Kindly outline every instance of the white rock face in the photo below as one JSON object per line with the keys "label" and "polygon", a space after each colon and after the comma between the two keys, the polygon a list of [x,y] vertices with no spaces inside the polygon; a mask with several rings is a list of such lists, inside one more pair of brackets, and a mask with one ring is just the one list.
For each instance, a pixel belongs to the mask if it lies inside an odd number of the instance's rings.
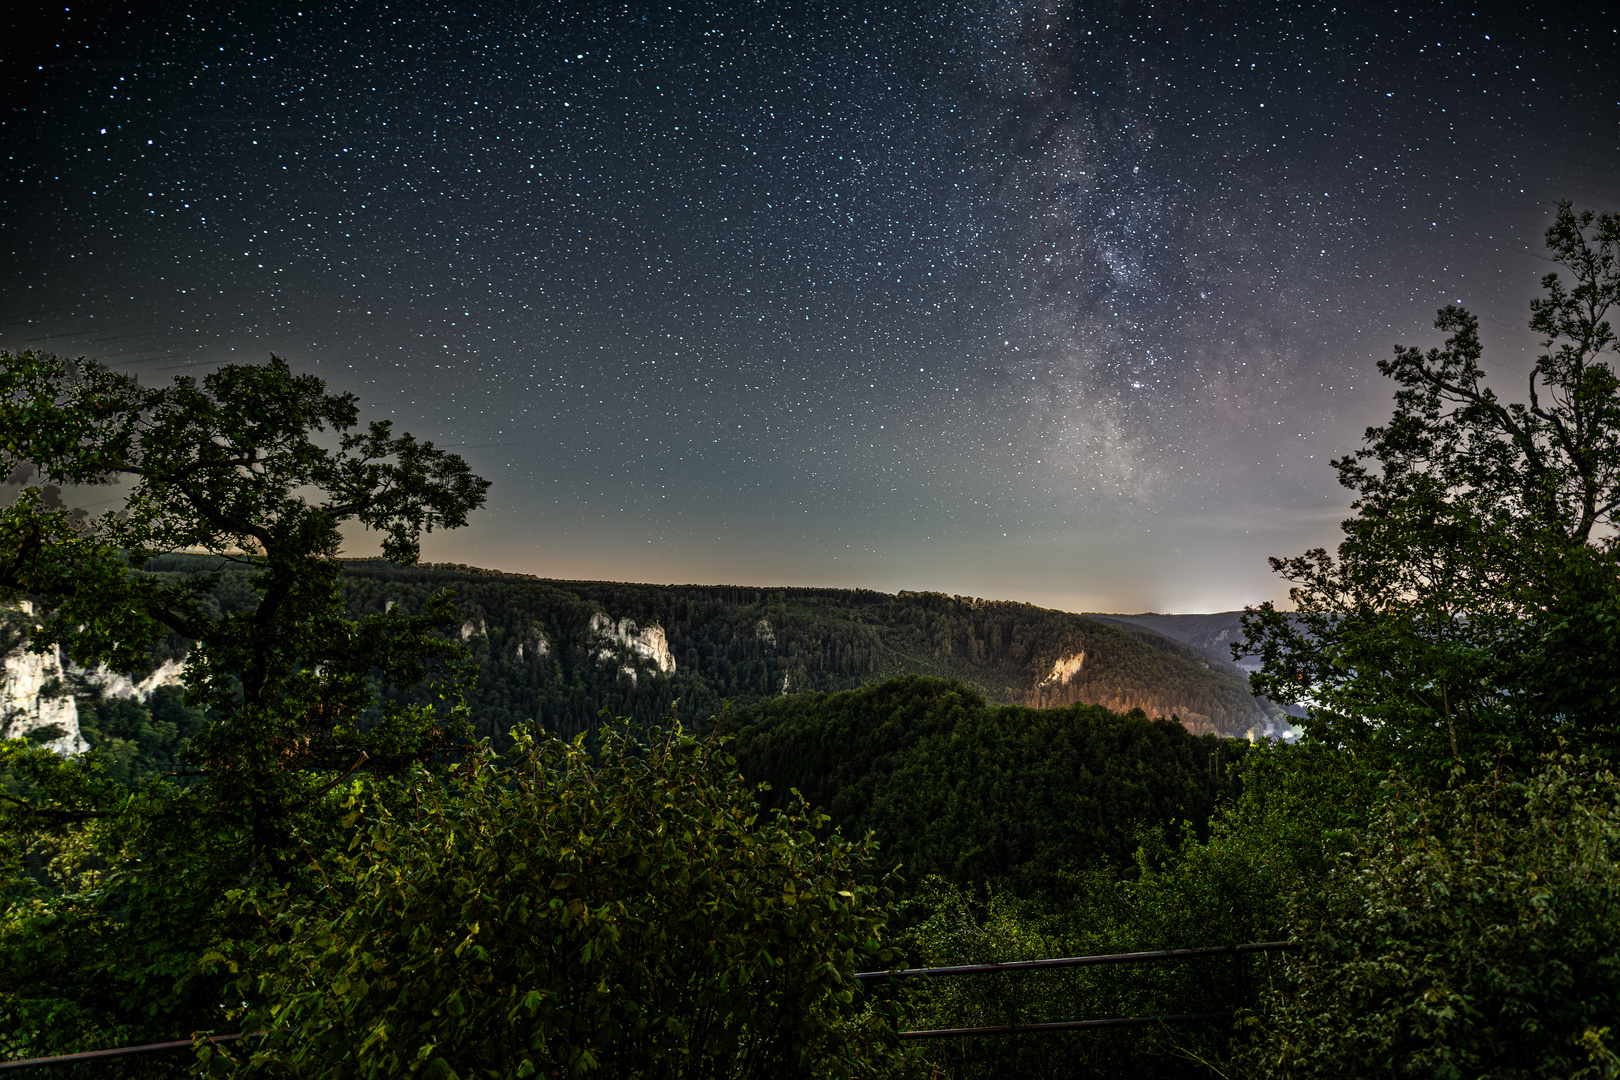
{"label": "white rock face", "polygon": [[778,643],[772,627],[768,620],[762,618],[756,623],[755,630],[757,639],[772,648]]}
{"label": "white rock face", "polygon": [[80,729],[76,703],[67,685],[59,650],[54,647],[44,654],[29,652],[24,645],[18,645],[0,664],[0,738],[20,738],[37,729],[53,726],[63,732],[60,736],[41,745],[62,755],[83,753],[88,747]]}
{"label": "white rock face", "polygon": [[99,667],[75,673],[81,675],[87,683],[98,686],[105,697],[114,698],[136,698],[146,701],[156,689],[166,686],[178,686],[182,684],[183,660],[167,659],[138,683],[128,674],[114,673]]}
{"label": "white rock face", "polygon": [[[651,664],[664,674],[672,674],[676,669],[676,664],[668,646],[663,628],[655,625],[640,630],[632,620],[625,618],[616,623],[605,613],[598,612],[592,615],[589,628],[595,647],[594,655],[600,662],[618,658],[620,648],[627,649],[633,657]],[[622,670],[634,680],[637,676],[637,666],[625,665]]]}
{"label": "white rock face", "polygon": [[550,644],[544,633],[538,632],[527,641],[518,643],[516,650],[516,657],[518,661],[538,659],[549,654],[550,650]]}
{"label": "white rock face", "polygon": [[1037,685],[1037,691],[1055,685],[1067,685],[1083,668],[1085,653],[1082,651],[1067,657],[1059,657],[1055,663],[1050,675]]}
{"label": "white rock face", "polygon": [[[37,655],[20,643],[0,663],[0,738],[18,738],[41,728],[55,726],[65,734],[40,745],[64,755],[83,753],[88,747],[80,726],[77,705],[70,687],[74,679],[98,688],[107,698],[137,698],[144,701],[159,687],[180,685],[184,660],[167,660],[138,682],[127,674],[111,672],[99,667],[84,670],[63,661],[58,647]],[[31,604],[23,601],[19,606],[25,624],[33,613]]]}

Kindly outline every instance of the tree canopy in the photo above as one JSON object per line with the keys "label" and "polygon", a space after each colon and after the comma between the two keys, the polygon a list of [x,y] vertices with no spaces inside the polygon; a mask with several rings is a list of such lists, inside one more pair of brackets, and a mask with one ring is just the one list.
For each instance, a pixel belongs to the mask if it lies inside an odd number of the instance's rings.
{"label": "tree canopy", "polygon": [[[350,521],[381,534],[389,558],[413,561],[423,532],[463,526],[489,487],[457,456],[393,431],[386,420],[360,427],[356,400],[274,358],[150,388],[93,362],[0,353],[0,472],[38,481],[0,514],[0,601],[31,599],[40,611],[27,646],[38,651],[59,647],[80,664],[141,671],[157,649],[185,654],[185,709],[168,722],[192,734],[167,776],[148,776],[134,789],[113,779],[120,762],[97,753],[69,761],[19,740],[0,744],[0,769],[16,780],[14,792],[0,793],[1,985],[18,989],[0,998],[1,1025],[36,1047],[71,1048],[213,1026],[221,1000],[219,981],[197,972],[190,958],[228,922],[218,905],[228,885],[285,877],[336,821],[327,793],[361,769],[386,778],[459,751],[469,743],[462,693],[470,673],[446,591],[416,611],[349,617],[340,588],[339,529]],[[208,552],[248,571],[244,602],[224,609],[207,595],[219,575],[164,576],[140,572],[156,555],[176,551]],[[55,485],[120,485],[119,507],[96,516],[70,512],[56,496]],[[380,690],[428,681],[438,688],[428,703],[374,702]],[[142,737],[139,718],[98,709],[93,723]]]}
{"label": "tree canopy", "polygon": [[1620,383],[1611,364],[1616,338],[1606,317],[1620,298],[1620,214],[1576,213],[1566,203],[1547,232],[1547,247],[1573,280],[1549,272],[1531,309],[1530,326],[1543,340],[1521,400],[1505,399],[1486,383],[1477,317],[1457,305],[1440,310],[1435,326],[1450,336],[1431,350],[1400,346],[1378,367],[1397,384],[1392,420],[1366,430],[1363,448],[1334,462],[1341,483],[1357,494],[1336,558],[1323,548],[1270,563],[1290,584],[1294,614],[1265,603],[1246,620],[1249,649],[1260,654],[1264,668],[1253,680],[1257,693],[1311,705],[1306,732],[1328,742],[1375,747],[1412,764],[1439,767],[1497,752],[1544,753],[1565,737],[1600,746],[1612,741],[1620,688],[1620,580],[1614,516],[1620,504]]}
{"label": "tree canopy", "polygon": [[[414,618],[390,613],[348,619],[339,590],[339,529],[350,520],[380,534],[388,558],[414,562],[423,532],[462,526],[489,486],[462,459],[376,421],[360,429],[355,395],[328,393],[320,378],[296,374],[278,357],[263,365],[235,365],[152,389],[95,363],[27,353],[0,356],[0,470],[54,484],[128,485],[118,507],[95,517],[72,516],[31,487],[0,516],[0,599],[37,598],[46,612],[31,634],[31,649],[62,645],[73,659],[122,671],[146,667],[150,651],[170,635],[190,644],[185,680],[190,705],[214,711],[216,721],[192,742],[197,766],[217,778],[231,772],[291,778],[357,761],[394,769],[454,745],[460,717],[399,708],[363,733],[355,722],[373,695],[367,679],[380,670],[384,684],[416,685],[433,669],[452,671],[460,647],[433,634],[454,618],[447,597]],[[156,555],[178,551],[211,552],[250,570],[254,604],[222,613],[201,602],[216,574],[176,580],[135,573]],[[263,843],[272,843],[273,821],[300,797],[296,791],[260,790],[246,797]]]}
{"label": "tree canopy", "polygon": [[211,1061],[211,1075],[548,1076],[728,1078],[869,1076],[892,1045],[885,1018],[893,1003],[873,1009],[851,976],[892,959],[881,943],[891,891],[874,869],[875,845],[829,836],[803,803],[767,814],[716,743],[673,729],[640,734],[617,723],[604,729],[596,749],[523,732],[504,762],[479,749],[441,783],[417,783],[404,804],[370,793],[348,793],[341,803],[354,842],[322,852],[308,873],[328,887],[237,893],[253,935],[205,956],[205,964],[237,967],[240,1000],[265,1003],[241,1023],[272,1034]]}
{"label": "tree canopy", "polygon": [[1150,719],[1140,711],[1122,715],[1084,704],[1045,709],[987,703],[974,689],[959,682],[911,676],[836,694],[804,693],[766,701],[720,718],[745,776],[771,785],[766,806],[803,795],[849,835],[875,834],[886,857],[912,882],[937,874],[963,888],[990,881],[1021,895],[1067,896],[1075,873],[1103,867],[1127,868],[1144,835],[1176,836],[1183,821],[1205,824],[1217,802],[1237,790],[1226,766],[1243,759],[1248,742],[1193,735],[1173,719]]}

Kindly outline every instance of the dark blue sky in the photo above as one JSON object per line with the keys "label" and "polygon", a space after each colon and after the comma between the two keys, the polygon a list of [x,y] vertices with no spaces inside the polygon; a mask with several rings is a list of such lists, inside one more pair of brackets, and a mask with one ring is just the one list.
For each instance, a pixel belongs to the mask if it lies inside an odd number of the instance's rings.
{"label": "dark blue sky", "polygon": [[1524,381],[1535,346],[1521,331],[1544,262],[1539,239],[1558,201],[1620,209],[1616,19],[1566,6],[1219,4],[774,4],[106,5],[44,8],[6,34],[0,227],[0,346],[96,357],[152,380],[278,353],[415,433],[458,448],[496,485],[473,528],[430,542],[428,556],[560,577],[935,589],[1095,610],[1212,610],[1277,596],[1263,557],[1334,542],[1346,502],[1327,465],[1389,408],[1373,364],[1396,342],[1431,343],[1434,309],[1457,300],[1484,316],[1490,363],[1510,395]]}

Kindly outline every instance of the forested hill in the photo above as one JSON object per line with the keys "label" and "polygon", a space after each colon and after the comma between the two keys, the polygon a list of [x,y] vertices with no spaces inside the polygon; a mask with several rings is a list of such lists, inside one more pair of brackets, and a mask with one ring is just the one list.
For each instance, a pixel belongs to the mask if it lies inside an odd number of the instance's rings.
{"label": "forested hill", "polygon": [[912,676],[837,694],[806,693],[758,703],[723,718],[739,768],[750,782],[767,781],[764,805],[786,807],[796,791],[851,838],[874,832],[887,859],[900,864],[913,884],[935,873],[964,888],[991,881],[1022,895],[1045,894],[1053,899],[1072,889],[1076,871],[1107,865],[1124,870],[1152,829],[1171,842],[1186,822],[1203,831],[1219,799],[1237,794],[1237,775],[1227,766],[1243,758],[1249,743],[1193,735],[1177,724],[1080,704],[1042,710],[991,704],[960,683]]}
{"label": "forested hill", "polygon": [[[1188,655],[1208,663],[1212,668],[1227,671],[1241,678],[1260,670],[1260,657],[1252,653],[1241,655],[1234,661],[1232,654],[1233,645],[1245,641],[1247,635],[1242,627],[1243,610],[1207,614],[1095,614],[1091,617],[1143,636],[1145,640],[1163,646],[1163,638],[1173,639],[1187,650]],[[1291,738],[1290,721],[1281,721],[1269,732]],[[1295,718],[1306,716],[1306,709],[1299,705],[1283,706],[1282,711]],[[1276,708],[1268,706],[1268,713],[1276,720]]]}
{"label": "forested hill", "polygon": [[1045,706],[1086,702],[1122,712],[1138,707],[1152,716],[1176,716],[1194,732],[1240,735],[1267,724],[1267,714],[1235,672],[1215,670],[1194,649],[1158,635],[1030,605],[924,593],[887,594],[863,590],[650,585],[546,580],[444,564],[412,567],[354,561],[348,565],[344,583],[353,609],[376,612],[392,601],[414,607],[436,588],[452,587],[466,622],[461,629],[482,669],[472,705],[482,732],[499,735],[513,724],[538,719],[552,730],[571,733],[589,725],[601,710],[652,720],[678,699],[682,715],[701,722],[729,701],[735,708],[797,690],[837,691],[908,673],[954,678],[980,689],[990,701]]}
{"label": "forested hill", "polygon": [[[1082,703],[1179,719],[1193,732],[1240,736],[1255,728],[1265,733],[1276,711],[1257,702],[1235,670],[1152,630],[1029,605],[926,593],[887,594],[865,590],[652,585],[548,580],[457,565],[403,565],[351,560],[343,578],[348,605],[357,613],[379,612],[393,603],[413,612],[439,589],[452,588],[464,621],[459,631],[481,668],[471,702],[478,733],[502,740],[512,725],[539,720],[549,730],[570,735],[591,727],[602,710],[650,721],[667,715],[673,701],[688,723],[704,723],[728,701],[734,709],[796,691],[838,691],[912,673],[968,683],[992,702],[1048,707]],[[243,570],[226,569],[212,596],[224,609],[252,602]],[[148,564],[148,571],[169,575],[221,568],[216,560],[199,556],[165,556]]]}

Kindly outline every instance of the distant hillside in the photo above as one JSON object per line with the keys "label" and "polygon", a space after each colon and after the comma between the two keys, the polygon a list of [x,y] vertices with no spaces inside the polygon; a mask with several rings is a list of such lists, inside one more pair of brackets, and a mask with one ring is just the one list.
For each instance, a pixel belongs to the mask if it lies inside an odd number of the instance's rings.
{"label": "distant hillside", "polygon": [[[1231,646],[1246,639],[1241,625],[1242,610],[1209,614],[1170,615],[1155,613],[1127,614],[1092,614],[1091,617],[1110,622],[1129,624],[1146,628],[1211,655],[1229,666],[1233,665]],[[1245,656],[1235,666],[1245,671],[1257,669],[1257,662]]]}
{"label": "distant hillside", "polygon": [[[1260,661],[1258,655],[1246,654],[1232,660],[1232,646],[1246,639],[1241,623],[1242,610],[1209,614],[1171,615],[1152,613],[1130,615],[1114,614],[1094,614],[1089,617],[1120,626],[1127,631],[1173,640],[1201,655],[1215,668],[1233,673],[1246,681],[1249,673],[1260,670]],[[1297,705],[1279,707],[1267,702],[1265,707],[1273,722],[1265,733],[1291,739],[1296,736],[1289,722],[1278,717],[1279,712],[1297,718],[1307,715],[1305,708]]]}
{"label": "distant hillside", "polygon": [[[688,722],[704,722],[728,702],[734,709],[800,690],[839,691],[911,673],[958,680],[978,689],[991,702],[1047,707],[1082,703],[1179,719],[1191,732],[1238,736],[1271,730],[1274,711],[1257,702],[1235,670],[1152,630],[1029,605],[925,593],[887,594],[863,590],[649,585],[548,580],[457,565],[406,566],[358,561],[346,565],[344,587],[352,610],[375,613],[394,603],[413,610],[439,589],[452,588],[465,621],[459,630],[481,667],[471,703],[479,733],[500,739],[515,724],[537,721],[568,735],[591,728],[601,710],[650,721],[666,714],[673,701]],[[155,572],[192,572],[214,564],[199,557],[169,556],[150,565]],[[231,571],[216,591],[225,605],[243,593]]]}

